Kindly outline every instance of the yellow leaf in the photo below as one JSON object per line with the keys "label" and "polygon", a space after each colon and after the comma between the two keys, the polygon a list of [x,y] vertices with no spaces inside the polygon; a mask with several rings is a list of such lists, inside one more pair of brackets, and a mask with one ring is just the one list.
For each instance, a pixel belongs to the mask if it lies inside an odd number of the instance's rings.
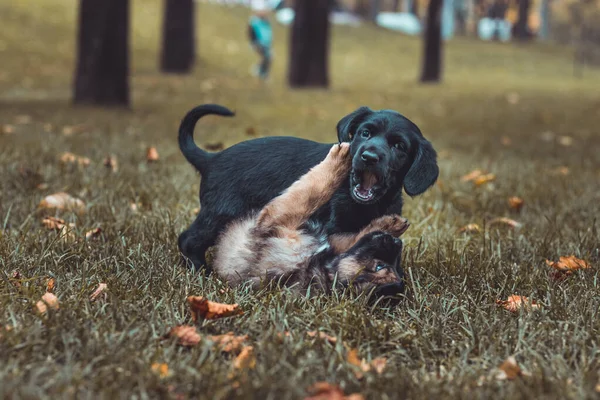
{"label": "yellow leaf", "polygon": [[241,351],[239,355],[234,359],[233,364],[233,368],[238,370],[243,369],[254,369],[256,365],[256,359],[254,354],[254,350],[252,346],[244,346]]}

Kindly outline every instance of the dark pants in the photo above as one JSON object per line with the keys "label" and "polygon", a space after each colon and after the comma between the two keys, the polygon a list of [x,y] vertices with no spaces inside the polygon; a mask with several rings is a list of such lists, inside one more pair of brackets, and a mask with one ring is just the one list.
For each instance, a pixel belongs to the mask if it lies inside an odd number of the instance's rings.
{"label": "dark pants", "polygon": [[258,72],[260,79],[267,79],[270,69],[271,63],[271,50],[269,47],[257,44],[255,44],[254,47],[261,57],[261,61],[259,65]]}

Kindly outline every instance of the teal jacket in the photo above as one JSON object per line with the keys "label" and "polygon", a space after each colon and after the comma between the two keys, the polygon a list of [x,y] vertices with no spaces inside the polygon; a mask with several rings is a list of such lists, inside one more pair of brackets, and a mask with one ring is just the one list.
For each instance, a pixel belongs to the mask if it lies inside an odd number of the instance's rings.
{"label": "teal jacket", "polygon": [[270,22],[266,19],[260,18],[256,16],[251,16],[249,24],[249,34],[251,42],[258,45],[266,47],[271,47],[272,41],[272,30]]}

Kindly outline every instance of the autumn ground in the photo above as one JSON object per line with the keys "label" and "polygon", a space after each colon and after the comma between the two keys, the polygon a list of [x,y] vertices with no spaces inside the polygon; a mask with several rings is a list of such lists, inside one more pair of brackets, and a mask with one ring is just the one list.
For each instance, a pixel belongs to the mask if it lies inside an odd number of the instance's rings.
{"label": "autumn ground", "polygon": [[[290,91],[284,86],[287,32],[277,27],[275,70],[271,85],[261,86],[247,75],[254,58],[245,41],[246,10],[203,5],[198,12],[200,61],[192,76],[172,77],[157,74],[160,2],[134,0],[132,73],[133,106],[130,112],[69,107],[73,62],[75,8],[72,1],[26,0],[1,5],[0,134],[0,392],[1,398],[158,398],[302,398],[310,385],[322,380],[340,385],[346,394],[359,392],[367,398],[580,398],[593,398],[599,389],[600,283],[599,279],[600,153],[600,71],[587,71],[582,79],[573,78],[570,51],[550,46],[485,44],[459,39],[448,44],[444,85],[424,87],[416,84],[420,41],[370,27],[333,29],[330,91]],[[410,282],[406,300],[397,308],[368,307],[363,300],[341,295],[332,298],[294,299],[282,292],[253,293],[225,289],[223,282],[191,273],[180,267],[176,236],[192,221],[200,179],[179,153],[175,137],[179,120],[190,107],[205,102],[218,102],[238,111],[234,119],[207,118],[196,131],[199,144],[232,143],[246,139],[248,130],[259,136],[286,134],[333,142],[337,119],[361,105],[399,110],[418,124],[440,153],[440,182],[422,197],[406,200],[405,215],[413,224],[405,236],[404,266]],[[221,353],[209,340],[188,349],[158,339],[173,326],[193,323],[185,300],[188,295],[202,295],[219,302],[239,303],[244,315],[199,323],[198,330],[202,336],[233,332],[254,347],[255,368],[235,370],[234,355]],[[42,197],[63,190],[85,201],[87,212],[56,214],[75,225],[76,242],[66,241],[40,224],[48,212],[35,210]],[[558,282],[550,278],[545,260],[570,255],[587,260],[593,267]],[[368,362],[382,356],[388,360],[383,373],[367,372],[358,380],[355,367],[347,362],[347,345]],[[531,297],[542,307],[532,312],[510,313],[495,303],[513,294]],[[494,369],[512,354],[530,375],[506,382],[495,379]],[[34,309],[53,277],[60,308],[41,317]],[[477,168],[496,175],[496,181],[478,186],[459,178]],[[57,158],[66,150],[91,159],[91,166],[62,165]],[[518,229],[486,223],[494,217],[510,217],[523,225]],[[107,153],[117,157],[120,169],[113,173],[101,164]],[[306,335],[315,329],[337,337],[335,345]],[[521,213],[510,208],[507,199],[515,195],[525,200]],[[95,303],[88,298],[101,281],[109,287]],[[86,231],[101,226],[103,235],[87,242],[81,239]],[[146,148],[155,145],[161,160],[147,164]],[[473,222],[485,232],[466,234],[458,230]],[[280,341],[279,334],[286,330],[292,334]],[[163,374],[151,365],[164,363]]]}

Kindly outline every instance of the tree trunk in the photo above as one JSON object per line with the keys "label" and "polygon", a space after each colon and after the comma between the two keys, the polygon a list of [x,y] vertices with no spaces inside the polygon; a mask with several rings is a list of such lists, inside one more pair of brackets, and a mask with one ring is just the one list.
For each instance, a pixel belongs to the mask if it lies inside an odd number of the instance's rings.
{"label": "tree trunk", "polygon": [[194,14],[194,0],[164,0],[165,4],[163,26],[163,32],[161,62],[161,71],[169,73],[186,73],[190,71],[195,60],[195,37]]}
{"label": "tree trunk", "polygon": [[377,17],[377,16],[381,10],[381,0],[371,0],[370,14],[369,16],[371,21],[375,22]]}
{"label": "tree trunk", "polygon": [[529,39],[531,35],[529,29],[528,24],[529,8],[530,10],[531,0],[518,0],[518,17],[514,27],[514,34],[515,38],[522,40]]}
{"label": "tree trunk", "polygon": [[419,17],[419,13],[418,11],[419,5],[419,1],[417,0],[412,0],[409,12],[418,17]]}
{"label": "tree trunk", "polygon": [[543,40],[548,40],[550,35],[550,23],[551,15],[550,0],[541,0],[540,9],[540,24],[538,36]]}
{"label": "tree trunk", "polygon": [[428,82],[438,82],[441,80],[442,60],[441,20],[441,16],[443,0],[430,0],[427,13],[426,29],[423,38],[424,46],[422,70],[420,81],[425,83]]}
{"label": "tree trunk", "polygon": [[290,87],[329,87],[328,68],[329,36],[329,5],[327,0],[295,0],[295,15],[290,36],[290,57],[288,77]]}
{"label": "tree trunk", "polygon": [[392,11],[396,13],[400,12],[399,7],[400,9],[400,0],[393,0],[392,9]]}
{"label": "tree trunk", "polygon": [[128,106],[130,101],[129,94],[129,56],[128,52],[129,20],[129,0],[80,0],[79,9],[79,27],[77,45],[77,63],[74,84],[74,103],[110,106]]}

